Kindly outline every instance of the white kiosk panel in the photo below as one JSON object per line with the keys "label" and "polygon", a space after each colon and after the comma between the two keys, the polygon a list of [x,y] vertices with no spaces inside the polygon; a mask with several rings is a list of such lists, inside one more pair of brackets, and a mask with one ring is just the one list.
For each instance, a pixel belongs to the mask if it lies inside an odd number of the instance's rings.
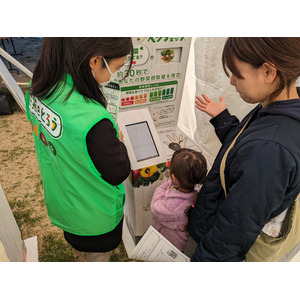
{"label": "white kiosk panel", "polygon": [[140,169],[149,166],[158,164],[166,161],[167,159],[162,145],[158,134],[150,114],[148,108],[143,108],[143,109],[127,111],[120,112],[118,118],[118,125],[124,136],[124,142],[127,148],[131,164],[133,170]]}
{"label": "white kiosk panel", "polygon": [[116,73],[119,79],[127,76],[121,83],[121,100],[119,104],[118,125],[124,136],[123,141],[127,148],[131,164],[131,173],[125,182],[126,200],[124,209],[125,221],[123,235],[123,240],[127,251],[136,245],[148,229],[152,222],[151,202],[153,194],[156,188],[169,178],[170,159],[175,150],[184,147],[199,149],[190,139],[177,128],[178,118],[191,42],[191,38],[185,37],[138,37],[133,39],[133,65],[130,71],[126,71],[127,65]]}

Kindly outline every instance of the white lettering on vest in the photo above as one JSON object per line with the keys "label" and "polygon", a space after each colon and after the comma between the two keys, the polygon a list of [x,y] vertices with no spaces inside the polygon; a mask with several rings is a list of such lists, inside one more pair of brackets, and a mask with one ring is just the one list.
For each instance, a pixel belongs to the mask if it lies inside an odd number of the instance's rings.
{"label": "white lettering on vest", "polygon": [[33,96],[31,96],[29,100],[29,109],[31,113],[35,116],[38,121],[47,131],[53,138],[57,139],[61,137],[62,133],[63,126],[62,125],[62,120],[59,114],[54,111],[49,107],[43,103],[37,98]]}

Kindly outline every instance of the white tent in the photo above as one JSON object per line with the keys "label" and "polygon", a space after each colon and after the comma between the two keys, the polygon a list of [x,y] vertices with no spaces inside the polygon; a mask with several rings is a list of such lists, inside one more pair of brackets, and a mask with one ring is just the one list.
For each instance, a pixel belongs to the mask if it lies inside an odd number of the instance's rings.
{"label": "white tent", "polygon": [[[199,37],[192,39],[186,77],[178,122],[178,127],[190,137],[199,147],[207,159],[209,166],[211,166],[220,147],[220,143],[215,134],[213,126],[209,122],[210,117],[204,113],[195,109],[195,97],[203,93],[212,99],[218,100],[221,95],[224,97],[229,111],[240,119],[244,117],[254,106],[244,102],[239,96],[234,87],[230,85],[230,81],[224,73],[221,61],[221,57],[222,51],[226,38],[222,37]],[[4,80],[7,86],[21,108],[25,111],[25,103],[23,93],[12,77],[3,63],[0,58],[0,75]],[[33,74],[25,68],[0,48],[0,54],[26,73],[30,78]],[[297,260],[296,256],[293,261]]]}
{"label": "white tent", "polygon": [[222,51],[226,38],[220,37],[216,37],[212,38],[208,37],[199,37],[192,39],[191,51],[187,68],[187,72],[179,117],[178,125],[202,150],[210,165],[212,164],[217,153],[221,145],[215,134],[213,126],[209,122],[211,117],[195,108],[195,97],[203,93],[212,99],[218,101],[220,96],[223,95],[230,113],[235,115],[239,118],[243,118],[254,106],[246,103],[240,98],[234,87],[230,85],[230,80],[224,72],[221,60]]}

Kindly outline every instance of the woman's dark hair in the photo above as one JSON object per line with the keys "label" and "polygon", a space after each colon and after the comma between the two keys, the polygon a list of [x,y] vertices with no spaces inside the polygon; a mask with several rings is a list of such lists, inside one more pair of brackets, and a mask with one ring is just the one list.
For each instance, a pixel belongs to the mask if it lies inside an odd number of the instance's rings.
{"label": "woman's dark hair", "polygon": [[180,187],[193,192],[195,184],[202,184],[206,176],[207,172],[207,163],[205,157],[199,152],[191,149],[185,148],[181,148],[176,150],[173,155],[171,160],[170,173],[174,175],[178,181]]}
{"label": "woman's dark hair", "polygon": [[129,37],[103,37],[99,38],[93,37],[61,37],[43,38],[43,42],[40,57],[34,71],[30,91],[32,95],[47,99],[57,91],[62,91],[66,81],[66,73],[70,74],[73,80],[74,84],[73,88],[65,99],[66,101],[71,94],[75,87],[81,95],[83,95],[86,101],[96,101],[106,107],[107,102],[91,72],[89,64],[90,60],[93,56],[104,56],[108,62],[112,59],[123,57],[131,53],[131,61],[129,67],[130,70],[132,63],[132,56],[133,50],[132,39]]}
{"label": "woman's dark hair", "polygon": [[225,72],[228,77],[230,76],[227,68],[238,78],[243,78],[235,66],[233,58],[235,57],[242,61],[251,64],[254,68],[258,68],[265,62],[272,64],[276,67],[278,76],[280,81],[276,90],[268,97],[268,101],[274,100],[282,91],[285,87],[289,91],[291,84],[295,82],[297,77],[300,76],[300,38],[294,37],[229,37],[226,42],[223,50],[222,59],[223,67]]}

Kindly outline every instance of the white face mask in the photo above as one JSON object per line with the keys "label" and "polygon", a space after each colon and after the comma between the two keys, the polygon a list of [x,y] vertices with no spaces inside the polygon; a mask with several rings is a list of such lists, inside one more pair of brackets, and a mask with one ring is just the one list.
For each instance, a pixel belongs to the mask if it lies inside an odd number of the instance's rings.
{"label": "white face mask", "polygon": [[121,100],[121,91],[119,81],[116,75],[116,73],[113,74],[110,69],[104,57],[103,56],[103,60],[110,74],[111,75],[109,80],[100,84],[99,85],[107,100],[107,110],[111,113],[114,120],[116,120]]}
{"label": "white face mask", "polygon": [[102,57],[105,64],[110,74],[110,78],[106,81],[99,84],[101,87],[106,87],[104,86],[108,85],[111,80],[113,76],[113,74],[110,69],[108,64],[104,57]]}
{"label": "white face mask", "polygon": [[[112,77],[114,77],[113,73],[111,71],[107,62],[104,57],[102,57],[105,64],[110,74],[110,78],[106,81],[101,83],[99,83],[99,87],[104,87],[109,84],[109,82],[113,81]],[[91,70],[92,74],[95,79],[95,77],[94,72],[92,68]]]}

